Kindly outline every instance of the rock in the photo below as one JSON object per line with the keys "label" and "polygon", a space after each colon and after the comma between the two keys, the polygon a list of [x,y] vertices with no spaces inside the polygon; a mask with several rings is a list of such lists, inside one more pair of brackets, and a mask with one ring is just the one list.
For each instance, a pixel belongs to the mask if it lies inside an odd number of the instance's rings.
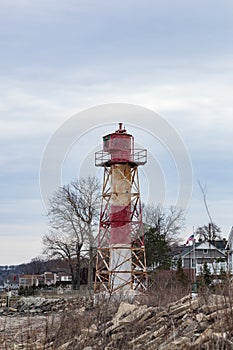
{"label": "rock", "polygon": [[146,331],[146,332],[137,337],[137,336],[132,340],[128,343],[131,345],[134,345],[138,343],[142,343],[142,342],[146,341],[151,333],[151,331]]}
{"label": "rock", "polygon": [[129,303],[121,302],[119,306],[118,310],[113,320],[114,323],[118,323],[120,319],[122,319],[126,317],[131,313],[138,308],[136,305],[130,304]]}
{"label": "rock", "polygon": [[199,323],[198,324],[198,330],[201,331],[201,330],[204,331],[207,327],[208,329],[208,322],[204,321],[203,321]]}
{"label": "rock", "polygon": [[201,322],[204,318],[205,320],[205,316],[204,313],[198,313],[196,316],[196,317],[197,322]]}
{"label": "rock", "polygon": [[[180,337],[180,338],[169,343],[169,350],[186,350],[190,349],[191,345],[190,340],[188,337]],[[165,345],[160,347],[160,350],[166,350],[167,348],[167,344]]]}
{"label": "rock", "polygon": [[194,311],[195,310],[199,309],[200,307],[199,300],[197,299],[193,300],[192,300],[190,304],[190,309]]}
{"label": "rock", "polygon": [[91,337],[93,337],[99,333],[99,332],[96,325],[94,324],[92,324],[89,328],[83,329],[82,332],[83,335],[87,335]]}
{"label": "rock", "polygon": [[203,345],[205,342],[212,338],[213,334],[213,333],[212,329],[206,329],[196,340],[193,344],[194,347],[197,346]]}
{"label": "rock", "polygon": [[[111,349],[146,350],[196,350],[202,348],[216,348],[215,344],[221,344],[221,348],[232,348],[230,317],[233,310],[228,306],[223,307],[222,298],[218,298],[220,305],[210,298],[210,305],[204,305],[202,300],[198,298],[194,300],[188,296],[165,307],[149,307],[135,303],[121,302],[116,310],[115,304],[108,304],[87,310],[87,298],[59,299],[32,298],[19,300],[11,312],[5,311],[8,316],[1,315],[0,322],[0,327],[4,332],[4,337],[9,336],[9,344],[30,344],[31,339],[36,339],[33,345],[33,349],[48,350],[84,349],[89,350]],[[13,326],[20,317],[24,323]],[[32,338],[27,338],[31,331]],[[34,338],[37,331],[38,339]],[[9,319],[9,324],[3,322]],[[21,316],[26,314],[30,317]],[[46,329],[47,335],[43,334]]]}
{"label": "rock", "polygon": [[185,305],[177,306],[174,307],[169,310],[171,312],[168,312],[172,315],[178,314],[184,311],[187,311],[189,308],[189,304],[183,304]]}
{"label": "rock", "polygon": [[10,312],[17,312],[17,309],[12,307],[9,307],[8,310]]}
{"label": "rock", "polygon": [[161,335],[167,330],[167,326],[165,325],[163,326],[153,333],[153,337],[155,338],[160,336]]}

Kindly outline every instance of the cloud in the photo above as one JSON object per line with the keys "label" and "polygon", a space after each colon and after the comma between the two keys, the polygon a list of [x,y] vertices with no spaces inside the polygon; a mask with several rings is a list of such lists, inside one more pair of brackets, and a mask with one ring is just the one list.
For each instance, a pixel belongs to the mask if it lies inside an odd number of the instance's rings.
{"label": "cloud", "polygon": [[[1,37],[1,42],[4,54],[2,58],[5,68],[11,69],[12,74],[18,73],[22,69],[27,69],[34,65],[34,73],[36,77],[40,75],[36,70],[36,66],[56,68],[62,70],[67,67],[99,65],[111,62],[117,67],[117,71],[129,61],[134,67],[134,62],[138,63],[137,72],[141,70],[150,58],[154,63],[172,66],[172,62],[178,60],[182,66],[190,66],[191,62],[200,61],[214,57],[221,57],[224,52],[229,53],[229,45],[232,28],[231,14],[232,4],[215,6],[209,1],[197,6],[198,2],[170,1],[147,1],[147,5],[130,1],[123,2],[125,3],[101,1],[97,4],[93,1],[86,1],[82,4],[72,1],[65,3],[51,1],[47,2],[41,1],[28,2],[16,1],[13,6],[2,3],[2,13],[3,31]],[[14,63],[17,57],[17,64]]]}
{"label": "cloud", "polygon": [[[1,248],[11,244],[12,257],[4,256],[5,263],[28,259],[37,254],[33,239],[38,244],[43,220],[39,217],[42,210],[39,204],[39,166],[44,147],[57,128],[71,116],[82,110],[99,104],[119,102],[141,105],[162,114],[173,126],[182,137],[192,157],[195,180],[199,179],[209,186],[211,209],[218,214],[219,226],[229,224],[231,220],[232,194],[232,136],[233,124],[232,85],[233,73],[231,35],[233,27],[232,14],[233,4],[225,1],[218,4],[211,1],[147,1],[142,3],[131,0],[120,1],[89,0],[82,2],[71,0],[67,2],[16,0],[12,2],[1,0],[0,5],[0,15],[2,26],[0,37],[1,59],[0,143],[1,152],[0,156],[2,205]],[[193,199],[187,219],[190,227],[206,220],[200,207],[202,201],[195,186]],[[67,182],[80,158],[74,146],[63,165],[64,178]],[[99,135],[92,135],[91,147],[100,142],[102,128]],[[83,142],[83,150],[88,153],[88,142]],[[150,152],[157,156],[154,144]],[[98,115],[92,124],[98,124]],[[116,120],[125,116],[114,116]],[[169,193],[171,201],[173,193]],[[14,237],[20,237],[19,242]]]}
{"label": "cloud", "polygon": [[[1,201],[0,206],[0,235],[1,249],[0,264],[18,264],[30,261],[35,256],[41,255],[42,251],[42,235],[47,232],[47,225],[46,218],[43,214],[42,204],[40,200],[24,199],[25,200],[16,199],[17,194],[16,192],[14,199],[8,198],[8,200]],[[26,187],[24,184],[23,188],[25,192]]]}
{"label": "cloud", "polygon": [[[10,265],[14,264],[16,265],[24,263],[28,263],[33,257],[41,256],[41,238],[39,235],[36,237],[31,235],[28,231],[29,225],[25,225],[24,230],[22,226],[21,229],[15,236],[7,235],[1,235],[1,248],[0,265]],[[4,227],[5,232],[9,232],[9,227]],[[33,232],[33,227],[30,227],[30,232]],[[23,233],[28,232],[27,236]],[[1,224],[0,229],[2,230]]]}

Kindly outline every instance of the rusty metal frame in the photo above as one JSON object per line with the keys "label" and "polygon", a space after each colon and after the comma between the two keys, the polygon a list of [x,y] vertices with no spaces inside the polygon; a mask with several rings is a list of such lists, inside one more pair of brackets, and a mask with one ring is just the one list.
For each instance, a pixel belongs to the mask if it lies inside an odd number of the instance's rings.
{"label": "rusty metal frame", "polygon": [[[138,166],[134,164],[131,168],[131,218],[131,230],[132,234],[131,239],[131,256],[120,263],[118,267],[122,266],[127,261],[131,261],[131,271],[124,271],[120,270],[120,273],[125,272],[130,273],[131,277],[130,281],[123,279],[120,287],[113,287],[111,281],[118,272],[115,270],[111,270],[109,263],[110,261],[111,248],[109,239],[110,237],[110,216],[111,180],[112,168],[106,165],[104,167],[104,175],[102,195],[102,199],[98,240],[96,267],[94,290],[95,293],[105,291],[111,294],[124,288],[124,286],[129,285],[131,289],[138,290],[147,290],[148,280],[146,268],[146,259],[144,241],[144,233],[142,219],[142,210],[140,198],[140,191],[138,173]],[[113,249],[126,249],[125,246],[121,246]]]}

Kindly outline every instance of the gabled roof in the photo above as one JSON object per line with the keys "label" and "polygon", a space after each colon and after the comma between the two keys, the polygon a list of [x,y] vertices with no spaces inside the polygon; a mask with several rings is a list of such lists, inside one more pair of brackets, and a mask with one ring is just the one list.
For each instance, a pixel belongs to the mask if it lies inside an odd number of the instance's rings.
{"label": "gabled roof", "polygon": [[226,247],[232,249],[233,245],[233,227],[232,227],[228,237],[228,241]]}
{"label": "gabled roof", "polygon": [[179,245],[181,246],[176,245],[172,245],[170,249],[170,253],[172,257],[179,255],[181,255],[182,252],[187,249],[187,246],[185,245]]}
{"label": "gabled roof", "polygon": [[40,277],[42,275],[38,275],[35,274],[31,275],[21,275],[20,274],[19,279],[23,278],[21,279],[35,279]]}
{"label": "gabled roof", "polygon": [[215,245],[214,246],[211,242],[205,241],[201,241],[203,242],[199,242],[195,245],[195,249],[197,250],[204,249],[215,250],[217,249]]}
{"label": "gabled roof", "polygon": [[[224,253],[211,243],[206,241],[201,242],[195,243],[195,249],[196,251],[201,250],[207,249],[208,250],[214,250],[219,252],[219,254],[224,255]],[[181,253],[182,258],[183,257],[188,256],[192,251],[193,253],[193,246],[188,246],[186,250]]]}
{"label": "gabled roof", "polygon": [[228,243],[226,239],[221,239],[223,240],[217,240],[213,242],[214,246],[218,249],[222,250],[226,250],[228,249],[227,247],[227,243]]}

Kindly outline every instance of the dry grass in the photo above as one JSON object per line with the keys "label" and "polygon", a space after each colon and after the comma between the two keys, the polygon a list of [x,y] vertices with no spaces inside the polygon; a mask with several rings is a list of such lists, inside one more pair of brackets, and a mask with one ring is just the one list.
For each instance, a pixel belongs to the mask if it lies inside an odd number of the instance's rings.
{"label": "dry grass", "polygon": [[190,284],[182,283],[176,279],[175,274],[170,271],[158,271],[155,278],[152,277],[152,281],[143,301],[143,302],[149,306],[166,307],[170,303],[174,302],[180,299],[191,292],[190,288]]}
{"label": "dry grass", "polygon": [[[9,350],[21,349],[30,350],[81,350],[87,347],[100,350],[104,349],[108,350],[109,340],[111,336],[111,349],[123,350],[132,348],[129,345],[136,336],[142,335],[150,329],[150,325],[132,321],[127,330],[127,334],[120,336],[116,333],[107,331],[111,326],[113,317],[118,309],[120,301],[115,303],[111,300],[101,300],[101,302],[91,308],[72,308],[72,306],[61,312],[56,312],[55,314],[35,316],[4,316],[0,317],[0,350]],[[228,277],[225,281],[217,286],[212,290],[207,287],[200,289],[198,314],[202,315],[207,311],[210,318],[209,323],[214,322],[215,332],[216,336],[209,339],[207,334],[205,339],[203,335],[203,343],[189,348],[193,350],[233,349],[232,341],[233,337],[233,285]],[[190,286],[184,286],[171,278],[161,274],[157,279],[155,284],[152,284],[150,290],[141,298],[136,300],[137,304],[144,304],[157,310],[169,310],[168,304],[175,303],[186,295],[190,293]],[[173,331],[174,336],[171,340],[184,337],[187,330],[187,325],[183,325],[183,333],[178,334],[177,319],[168,313],[166,327],[170,327]],[[124,334],[125,324],[118,328],[118,333]],[[153,318],[156,322],[156,312]],[[177,350],[183,347],[177,345]]]}

